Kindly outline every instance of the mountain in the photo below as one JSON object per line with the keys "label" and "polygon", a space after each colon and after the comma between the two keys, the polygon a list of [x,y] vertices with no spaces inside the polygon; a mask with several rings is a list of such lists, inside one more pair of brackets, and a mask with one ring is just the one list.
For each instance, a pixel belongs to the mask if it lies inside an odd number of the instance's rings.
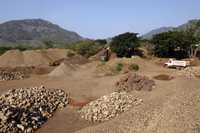
{"label": "mountain", "polygon": [[27,19],[23,20],[16,20],[10,21],[0,24],[0,44],[7,44],[24,43],[34,45],[39,45],[43,43],[45,41],[52,41],[58,43],[70,43],[78,41],[83,39],[81,36],[74,32],[66,30],[57,25],[45,20],[39,19]]}
{"label": "mountain", "polygon": [[160,27],[162,28],[155,29],[147,33],[142,36],[143,39],[151,39],[154,35],[159,34],[165,32],[171,31],[174,30],[174,27]]}
{"label": "mountain", "polygon": [[192,19],[194,20],[190,20],[186,23],[177,27],[178,30],[184,30],[185,31],[189,29],[192,30],[200,30],[200,19]]}
{"label": "mountain", "polygon": [[147,39],[151,39],[153,36],[154,35],[161,33],[175,30],[176,31],[189,31],[189,30],[193,32],[195,34],[193,35],[198,35],[199,37],[200,33],[200,19],[192,19],[194,20],[190,20],[186,23],[176,27],[164,27],[156,29],[151,31],[146,34],[143,35],[142,38]]}

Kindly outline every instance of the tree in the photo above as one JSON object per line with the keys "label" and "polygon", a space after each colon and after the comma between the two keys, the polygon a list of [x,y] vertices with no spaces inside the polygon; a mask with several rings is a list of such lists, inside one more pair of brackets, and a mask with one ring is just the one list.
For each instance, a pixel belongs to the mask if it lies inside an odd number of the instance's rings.
{"label": "tree", "polygon": [[193,34],[189,32],[177,31],[169,31],[171,32],[167,32],[155,35],[152,40],[151,42],[152,42],[154,46],[153,50],[155,55],[161,57],[165,57],[182,58],[189,57],[189,53],[192,45],[196,43],[196,39],[194,38]]}
{"label": "tree", "polygon": [[94,55],[100,50],[104,47],[104,45],[94,42],[96,41],[90,40],[85,40],[78,42],[70,45],[68,48],[69,48],[77,52],[77,53],[86,57],[89,57]]}
{"label": "tree", "polygon": [[137,33],[132,33],[126,32],[128,33],[121,34],[117,36],[114,37],[111,42],[110,47],[112,51],[116,53],[118,57],[131,57],[134,52],[134,51],[138,46],[139,48],[139,40],[137,36]]}

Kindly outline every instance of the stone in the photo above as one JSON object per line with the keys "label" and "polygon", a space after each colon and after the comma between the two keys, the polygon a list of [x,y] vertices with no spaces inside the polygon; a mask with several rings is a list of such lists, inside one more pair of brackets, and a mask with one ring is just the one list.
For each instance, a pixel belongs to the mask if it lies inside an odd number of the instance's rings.
{"label": "stone", "polygon": [[43,124],[51,117],[52,117],[54,112],[59,108],[57,107],[64,108],[68,103],[68,94],[66,94],[63,90],[57,89],[52,90],[46,89],[43,85],[42,87],[22,88],[9,90],[8,92],[0,96],[0,132],[3,133],[12,132],[16,132],[31,133],[38,129]]}
{"label": "stone", "polygon": [[96,100],[89,103],[83,107],[80,111],[81,117],[89,121],[94,122],[101,122],[106,121],[111,119],[128,110],[135,105],[139,105],[139,103],[143,102],[139,99],[135,98],[131,95],[126,92],[114,92],[109,95],[103,96]]}

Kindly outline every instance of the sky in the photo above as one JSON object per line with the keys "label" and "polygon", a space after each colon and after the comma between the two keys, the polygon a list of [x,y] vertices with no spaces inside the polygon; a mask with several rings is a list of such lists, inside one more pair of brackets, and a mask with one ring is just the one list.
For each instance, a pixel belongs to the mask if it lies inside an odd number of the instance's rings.
{"label": "sky", "polygon": [[158,28],[164,26],[177,26],[182,24],[186,22],[191,19],[200,19],[200,0],[0,0],[0,23],[11,20],[40,18],[47,20],[59,25],[64,28],[68,30],[74,31],[78,33],[82,36],[88,38],[105,38],[112,37],[118,34],[126,32],[134,32],[138,33],[143,34],[153,29]]}

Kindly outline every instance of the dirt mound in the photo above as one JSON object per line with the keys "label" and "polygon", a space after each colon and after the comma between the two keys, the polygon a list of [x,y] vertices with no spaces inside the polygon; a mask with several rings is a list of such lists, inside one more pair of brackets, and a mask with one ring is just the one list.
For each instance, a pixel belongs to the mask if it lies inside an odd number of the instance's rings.
{"label": "dirt mound", "polygon": [[30,51],[25,51],[23,52],[24,58],[24,65],[27,66],[35,66],[46,65],[50,64],[48,63],[51,62],[51,59],[45,50],[28,50]]}
{"label": "dirt mound", "polygon": [[60,59],[67,58],[67,54],[69,51],[70,50],[62,49],[44,49],[40,50],[29,50],[21,52],[22,51],[16,50],[12,50],[8,51],[0,57],[0,67],[10,67],[27,66],[48,66],[50,62],[53,62]]}
{"label": "dirt mound", "polygon": [[64,62],[66,64],[76,65],[80,65],[88,63],[90,61],[88,59],[84,57],[79,55],[74,55],[76,56],[73,56],[69,58],[65,58],[59,59],[54,61],[49,64],[51,66],[57,66]]}
{"label": "dirt mound", "polygon": [[154,79],[161,80],[166,80],[166,81],[174,79],[175,78],[169,75],[163,74],[159,74],[161,75],[154,76]]}
{"label": "dirt mound", "polygon": [[4,54],[1,56],[0,57],[0,66],[3,67],[10,67],[19,66],[23,66],[24,64],[24,58],[23,53],[18,50],[10,50],[8,51]]}
{"label": "dirt mound", "polygon": [[143,101],[141,99],[137,99],[130,95],[125,92],[115,92],[108,95],[104,96],[96,100],[91,102],[82,108],[80,111],[81,114],[84,119],[94,122],[100,122],[108,120],[118,115],[123,112],[127,111],[130,108],[135,105],[137,105]]}
{"label": "dirt mound", "polygon": [[134,90],[141,91],[139,90],[144,90],[151,91],[154,86],[155,86],[155,82],[152,80],[151,80],[147,77],[138,75],[134,73],[130,73],[128,74],[121,79],[116,83],[117,91],[126,91],[128,92]]}
{"label": "dirt mound", "polygon": [[49,74],[50,77],[61,77],[67,75],[71,75],[72,72],[76,70],[75,69],[72,65],[67,64],[67,65],[64,63],[61,64],[57,67],[50,73]]}

